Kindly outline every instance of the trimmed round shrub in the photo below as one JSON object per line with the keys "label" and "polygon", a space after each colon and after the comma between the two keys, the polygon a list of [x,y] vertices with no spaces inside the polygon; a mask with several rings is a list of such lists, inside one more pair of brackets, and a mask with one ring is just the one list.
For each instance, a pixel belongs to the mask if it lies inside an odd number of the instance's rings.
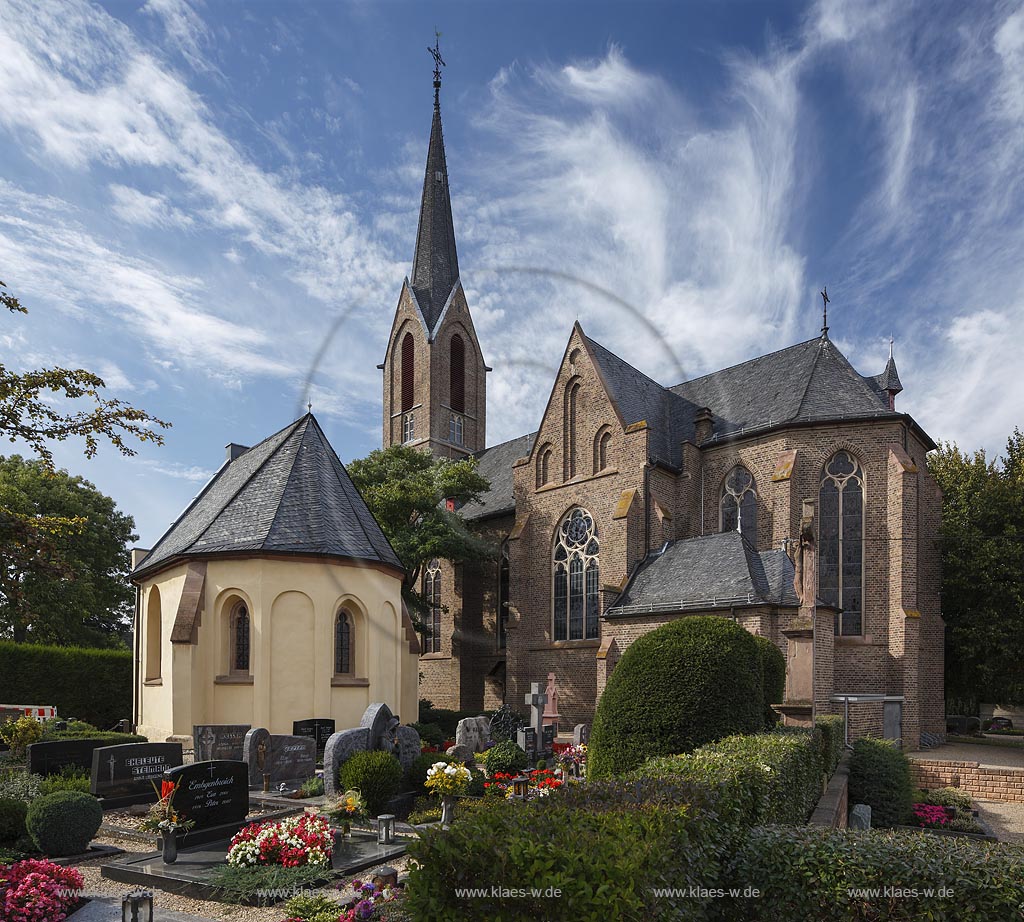
{"label": "trimmed round shrub", "polygon": [[755,636],[755,641],[758,646],[761,656],[764,703],[765,725],[769,729],[775,726],[778,721],[778,715],[770,705],[783,703],[785,691],[786,661],[784,656],[777,646],[768,639],[760,636]]}
{"label": "trimmed round shrub", "polygon": [[341,790],[358,790],[362,795],[371,816],[375,817],[385,810],[389,800],[399,792],[404,774],[400,761],[393,754],[381,751],[357,752],[343,763],[339,771],[339,784]]}
{"label": "trimmed round shrub", "polygon": [[730,735],[756,733],[764,724],[761,654],[754,636],[726,617],[694,616],[672,621],[640,637],[628,647],[610,677],[596,710],[588,751],[588,779],[600,779],[631,771],[651,756],[679,754]]}
{"label": "trimmed round shrub", "polygon": [[37,848],[49,857],[59,857],[84,853],[102,823],[103,811],[97,799],[91,795],[73,791],[58,791],[35,799],[28,808],[26,823],[28,832]]}
{"label": "trimmed round shrub", "polygon": [[28,806],[24,801],[12,798],[0,798],[0,843],[11,843],[26,835],[26,818]]}
{"label": "trimmed round shrub", "polygon": [[528,757],[524,750],[513,741],[507,741],[496,744],[488,751],[485,764],[488,774],[493,775],[497,773],[515,773],[523,770],[528,765]]}
{"label": "trimmed round shrub", "polygon": [[408,789],[413,790],[418,794],[426,796],[427,792],[425,786],[427,772],[432,765],[439,761],[452,764],[453,758],[443,753],[424,753],[414,759],[414,760],[405,774],[405,778]]}
{"label": "trimmed round shrub", "polygon": [[869,738],[860,738],[854,743],[850,765],[849,786],[849,802],[851,806],[860,803],[868,804],[871,808],[871,827],[891,827],[905,823],[911,814],[913,794],[908,758],[892,741]]}

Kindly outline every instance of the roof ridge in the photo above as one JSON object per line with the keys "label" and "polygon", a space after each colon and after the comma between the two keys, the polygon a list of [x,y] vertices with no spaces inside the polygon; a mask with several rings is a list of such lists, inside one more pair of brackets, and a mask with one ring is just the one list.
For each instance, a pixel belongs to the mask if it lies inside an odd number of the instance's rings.
{"label": "roof ridge", "polygon": [[[158,539],[145,557],[140,563],[138,569],[144,568],[148,559],[159,549],[161,545],[175,530],[221,477],[234,462],[225,460],[214,475],[186,506]],[[244,453],[245,455],[279,435],[291,426],[295,425],[296,421],[285,426],[263,439]],[[251,477],[244,481],[228,502],[232,501],[251,479]],[[205,534],[213,523],[219,517],[219,513],[214,517],[201,534]],[[221,507],[221,511],[226,508],[226,504]]]}
{"label": "roof ridge", "polygon": [[[274,515],[260,544],[265,544],[274,530],[283,507],[281,501],[288,491],[296,472],[298,457],[298,448],[295,458],[288,471],[288,475],[284,480],[278,499],[275,504]],[[290,437],[284,439],[278,449],[269,456],[253,475],[254,476],[275,456],[278,450],[290,441]],[[310,410],[306,415],[301,418],[300,422],[306,422],[307,424],[300,440],[299,448],[301,448],[301,442],[309,428],[308,421],[314,418]]]}
{"label": "roof ridge", "polygon": [[805,346],[822,338],[819,336],[774,350],[770,352],[755,356],[733,364],[704,374],[697,377],[688,379],[665,387],[677,396],[683,396],[675,393],[673,389],[698,382],[703,380],[732,370],[762,359],[773,357],[787,351],[796,349],[801,346]]}
{"label": "roof ridge", "polygon": [[519,440],[531,437],[535,437],[539,431],[538,429],[503,441],[473,452],[470,457],[478,458],[484,454],[491,451],[505,446]]}
{"label": "roof ridge", "polygon": [[[339,468],[344,472],[349,484],[356,494],[356,498],[377,525],[377,529],[394,557],[404,569],[404,564],[377,520],[366,504],[365,500],[330,443],[315,417],[311,417],[328,450],[329,456],[337,463],[331,466],[336,480],[344,493],[348,494],[346,485],[339,474]],[[363,533],[367,543],[375,552],[380,553],[370,533],[366,528],[357,511],[353,509],[354,517]]]}

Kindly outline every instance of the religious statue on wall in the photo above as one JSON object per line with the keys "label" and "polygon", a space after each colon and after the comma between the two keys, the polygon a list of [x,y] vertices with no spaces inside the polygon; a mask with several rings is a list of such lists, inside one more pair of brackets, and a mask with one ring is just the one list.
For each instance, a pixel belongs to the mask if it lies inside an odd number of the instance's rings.
{"label": "religious statue on wall", "polygon": [[817,555],[814,528],[814,501],[804,500],[803,505],[799,537],[795,542],[791,542],[791,555],[794,565],[794,589],[801,607],[815,607],[817,594]]}

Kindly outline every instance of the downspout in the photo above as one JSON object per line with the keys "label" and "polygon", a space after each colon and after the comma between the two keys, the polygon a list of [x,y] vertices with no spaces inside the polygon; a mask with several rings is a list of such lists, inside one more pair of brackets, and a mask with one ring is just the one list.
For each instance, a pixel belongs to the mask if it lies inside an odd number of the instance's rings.
{"label": "downspout", "polygon": [[139,650],[141,615],[140,611],[141,605],[141,586],[136,583],[135,598],[135,608],[133,638],[133,660],[132,709],[132,733],[136,732],[139,719],[139,704],[140,692],[139,688],[140,672]]}
{"label": "downspout", "polygon": [[649,478],[652,462],[650,457],[644,469],[644,512],[645,514],[644,553],[641,559],[645,559],[650,551],[650,499]]}

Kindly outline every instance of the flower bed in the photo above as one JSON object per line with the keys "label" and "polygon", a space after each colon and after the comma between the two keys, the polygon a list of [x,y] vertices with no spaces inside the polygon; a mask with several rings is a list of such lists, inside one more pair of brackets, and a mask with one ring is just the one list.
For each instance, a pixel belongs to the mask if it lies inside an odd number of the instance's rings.
{"label": "flower bed", "polygon": [[337,902],[325,895],[299,896],[289,901],[284,908],[288,915],[282,922],[362,922],[366,920],[384,920],[398,917],[388,911],[399,908],[401,890],[389,887],[383,887],[372,882],[357,879],[348,884],[337,884],[337,890],[346,890],[354,894],[355,901],[344,908]]}
{"label": "flower bed", "polygon": [[272,824],[252,824],[242,829],[232,838],[227,857],[228,865],[234,867],[250,867],[272,865],[287,867],[326,867],[330,865],[333,843],[333,839],[328,820],[323,816],[303,815]]}
{"label": "flower bed", "polygon": [[79,900],[84,881],[80,872],[72,868],[66,868],[48,861],[30,859],[8,866],[0,866],[0,917],[7,922],[62,922]]}
{"label": "flower bed", "polygon": [[[525,774],[529,780],[527,792],[527,799],[533,799],[546,796],[552,791],[562,787],[565,782],[556,776],[554,771],[549,769],[536,769]],[[484,783],[485,795],[512,798],[514,794],[513,780],[519,775],[497,772],[492,775],[490,780]]]}

